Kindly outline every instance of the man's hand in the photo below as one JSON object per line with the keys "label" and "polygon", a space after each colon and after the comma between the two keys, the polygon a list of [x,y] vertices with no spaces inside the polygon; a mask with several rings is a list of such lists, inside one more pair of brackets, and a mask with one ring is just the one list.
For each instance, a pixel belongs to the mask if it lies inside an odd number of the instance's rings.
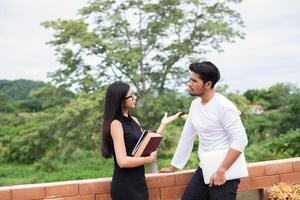
{"label": "man's hand", "polygon": [[159,173],[168,173],[175,172],[176,171],[176,167],[175,167],[171,165],[169,167],[161,169],[160,171],[159,169]]}
{"label": "man's hand", "polygon": [[223,185],[226,181],[225,174],[225,170],[220,169],[218,170],[214,173],[210,179],[209,186],[210,187],[212,187],[214,185],[219,186]]}

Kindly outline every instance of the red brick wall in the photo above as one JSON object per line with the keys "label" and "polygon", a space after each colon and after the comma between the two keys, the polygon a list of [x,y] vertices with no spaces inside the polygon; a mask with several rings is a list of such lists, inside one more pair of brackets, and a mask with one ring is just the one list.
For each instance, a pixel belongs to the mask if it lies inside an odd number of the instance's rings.
{"label": "red brick wall", "polygon": [[[40,199],[55,200],[102,200],[111,199],[109,194],[110,188],[111,178],[99,178],[101,179],[96,179],[76,181],[71,181],[52,183],[33,184],[4,187],[0,187],[0,200],[36,200]],[[248,164],[249,177],[241,179],[241,182],[239,186],[239,191],[263,189],[267,188],[279,182],[296,183],[300,183],[300,157],[297,158],[278,160],[253,163]],[[147,174],[147,183],[149,190],[150,199],[155,200],[159,199],[163,200],[180,198],[186,186],[193,174],[194,170],[186,170],[168,174]]]}

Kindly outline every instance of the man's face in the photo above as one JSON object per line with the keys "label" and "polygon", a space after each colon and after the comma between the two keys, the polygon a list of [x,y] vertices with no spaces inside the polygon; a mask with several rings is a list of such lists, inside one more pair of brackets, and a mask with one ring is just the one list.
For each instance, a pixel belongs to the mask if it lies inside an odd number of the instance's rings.
{"label": "man's face", "polygon": [[206,83],[205,85],[202,79],[201,80],[198,74],[194,72],[191,72],[190,77],[190,79],[188,85],[190,90],[190,94],[194,96],[199,96],[201,97],[204,93],[206,89]]}

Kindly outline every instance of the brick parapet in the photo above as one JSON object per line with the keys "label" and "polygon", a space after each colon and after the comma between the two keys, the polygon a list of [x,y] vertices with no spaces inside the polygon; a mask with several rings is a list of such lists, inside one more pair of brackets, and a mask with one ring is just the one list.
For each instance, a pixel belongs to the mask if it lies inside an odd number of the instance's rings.
{"label": "brick parapet", "polygon": [[[103,200],[110,199],[110,190],[111,178],[101,178],[95,179],[47,183],[20,185],[10,186],[4,187],[0,187],[0,200],[83,200]],[[265,194],[264,189],[280,182],[295,183],[300,183],[300,157],[287,159],[258,162],[248,164],[249,177],[241,179],[238,190],[239,192],[253,190],[261,190],[263,199]],[[190,180],[193,174],[194,170],[183,170],[167,174],[146,174],[146,180],[149,191],[149,196],[151,200],[179,199]]]}

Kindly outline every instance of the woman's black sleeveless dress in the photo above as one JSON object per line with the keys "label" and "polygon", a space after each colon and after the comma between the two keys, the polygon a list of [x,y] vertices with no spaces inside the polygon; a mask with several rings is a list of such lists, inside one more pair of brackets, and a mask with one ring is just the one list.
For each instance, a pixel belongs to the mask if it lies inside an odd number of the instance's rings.
{"label": "woman's black sleeveless dress", "polygon": [[[114,172],[112,180],[111,189],[111,194],[112,200],[148,200],[148,191],[145,179],[145,171],[144,166],[140,166],[132,168],[120,168],[118,164],[114,154]],[[133,120],[131,116],[127,117],[122,115],[116,118],[122,123],[124,135],[124,139],[126,148],[127,155],[130,155],[142,133],[141,127]]]}

